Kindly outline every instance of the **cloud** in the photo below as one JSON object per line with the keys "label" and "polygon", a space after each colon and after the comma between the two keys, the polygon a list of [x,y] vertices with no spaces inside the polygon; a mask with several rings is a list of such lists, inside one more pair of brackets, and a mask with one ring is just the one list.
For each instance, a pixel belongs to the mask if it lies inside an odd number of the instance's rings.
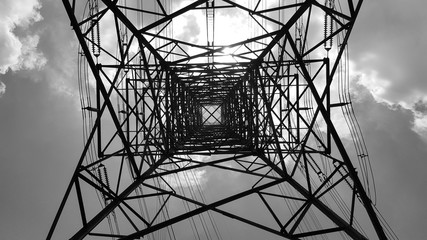
{"label": "cloud", "polygon": [[0,80],[0,97],[2,97],[6,90],[6,85],[2,82]]}
{"label": "cloud", "polygon": [[7,71],[9,67],[14,65],[18,62],[18,58],[20,54],[20,49],[22,45],[18,38],[11,32],[9,26],[0,23],[0,73],[3,74]]}
{"label": "cloud", "polygon": [[425,96],[427,95],[427,81],[425,81],[425,70],[427,66],[425,60],[427,49],[423,40],[427,38],[427,32],[424,27],[427,22],[423,10],[425,6],[425,1],[415,0],[409,5],[401,1],[391,1],[380,0],[366,2],[362,8],[351,38],[350,47],[354,73],[361,76],[360,83],[370,91],[377,102],[384,102],[389,106],[397,105],[411,111],[414,117],[412,129],[423,139],[427,139],[427,117]]}
{"label": "cloud", "polygon": [[419,0],[415,0],[409,5],[401,1],[391,1],[380,0],[376,1],[369,1],[364,4],[361,10],[360,15],[356,22],[355,30],[351,36],[350,47],[352,60],[356,63],[355,69],[367,76],[361,83],[371,91],[376,99],[391,103],[399,103],[409,109],[421,98],[427,94],[427,83],[425,80],[425,68],[426,70],[425,57],[427,54],[427,48],[423,47],[425,44],[423,40],[427,38],[427,31],[424,30],[427,20],[424,16],[423,10],[425,6],[425,1]]}
{"label": "cloud", "polygon": [[427,100],[423,100],[421,99],[415,103],[413,108],[414,108],[415,111],[421,114],[427,114]]}
{"label": "cloud", "polygon": [[[189,170],[176,173],[177,174],[168,175],[163,178],[168,184],[174,188],[183,187],[183,188],[192,187],[197,185],[202,186],[200,185],[204,185],[207,180],[205,176],[206,174],[206,170],[200,169],[191,169],[193,170]],[[193,159],[191,160],[204,162],[205,161],[210,157],[199,155],[195,155],[190,158]],[[181,163],[175,163],[181,167],[185,167],[189,163],[183,162]],[[184,159],[190,159],[185,156],[181,156],[177,156]]]}
{"label": "cloud", "polygon": [[21,39],[25,46],[20,57],[29,61],[21,62],[22,66],[21,69],[26,69],[30,68],[36,70],[30,71],[20,71],[15,74],[16,77],[30,79],[36,82],[47,82],[51,91],[62,96],[75,97],[76,102],[78,102],[77,73],[77,59],[78,43],[74,34],[70,26],[68,18],[61,1],[51,0],[44,0],[43,7],[38,9],[40,15],[43,16],[43,21],[32,23],[30,32],[39,34],[28,34]]}
{"label": "cloud", "polygon": [[[404,108],[398,104],[393,105],[383,102],[378,104],[371,91],[364,86],[359,84],[354,86],[354,91],[358,94],[353,101],[369,152],[371,162],[375,176],[375,180],[378,197],[378,204],[382,213],[398,236],[405,236],[406,239],[421,239],[425,236],[425,232],[420,231],[422,223],[418,223],[427,216],[427,210],[420,206],[427,200],[427,195],[425,191],[419,191],[419,189],[423,189],[425,185],[425,176],[424,172],[425,166],[425,157],[427,154],[426,142],[422,141],[422,136],[415,133],[413,128],[416,117],[413,111]],[[401,206],[411,206],[409,207],[399,207]]]}
{"label": "cloud", "polygon": [[[372,78],[377,74],[376,72],[367,74],[367,73],[355,71],[352,79],[351,86],[351,94],[353,103],[359,104],[369,99],[393,111],[401,111],[406,113],[409,117],[407,120],[408,123],[412,124],[411,129],[422,139],[427,142],[427,97],[415,98],[413,99],[414,103],[410,105],[404,101],[396,102],[396,99],[388,99],[382,98],[378,92],[382,91],[386,91],[387,87],[380,85],[385,83],[378,79]],[[356,107],[356,116],[361,109],[357,108]],[[357,116],[358,120],[362,118]],[[374,85],[378,88],[373,88]]]}
{"label": "cloud", "polygon": [[2,2],[2,7],[0,10],[0,73],[4,74],[9,70],[16,71],[22,69],[30,69],[39,68],[45,64],[46,60],[41,52],[37,52],[37,45],[39,40],[39,36],[30,32],[29,27],[34,23],[43,19],[39,12],[41,5],[38,0],[9,0]]}
{"label": "cloud", "polygon": [[180,18],[178,18],[179,22],[178,22],[177,26],[183,26],[182,29],[178,29],[176,30],[180,33],[178,34],[177,34],[176,38],[186,42],[193,43],[197,43],[199,39],[200,32],[200,28],[198,18],[196,15],[192,15],[188,14]]}
{"label": "cloud", "polygon": [[16,71],[20,69],[41,69],[42,65],[43,67],[47,61],[42,52],[37,51],[37,46],[39,42],[39,36],[37,35],[30,35],[21,39],[22,46],[21,49],[20,55],[19,55],[17,64],[11,66],[12,71]]}
{"label": "cloud", "polygon": [[413,107],[412,108],[414,113],[413,130],[417,133],[427,142],[427,98],[423,99],[421,99],[414,103]]}
{"label": "cloud", "polygon": [[[416,73],[411,64],[394,63],[394,59],[390,60],[388,55],[379,51],[366,53],[362,55],[356,54],[355,60],[350,60],[350,73],[353,80],[351,84],[352,97],[358,98],[362,98],[369,94],[377,102],[383,104],[391,109],[400,108],[410,111],[413,117],[412,124],[412,130],[427,141],[427,100],[424,98],[427,94],[427,89],[422,81],[418,81],[423,78],[421,73]],[[367,88],[362,92],[360,92],[361,86]]]}
{"label": "cloud", "polygon": [[0,17],[4,23],[2,24],[10,24],[23,27],[27,27],[33,23],[42,19],[42,18],[38,11],[42,7],[38,0],[7,0],[2,2],[2,7],[0,11]]}

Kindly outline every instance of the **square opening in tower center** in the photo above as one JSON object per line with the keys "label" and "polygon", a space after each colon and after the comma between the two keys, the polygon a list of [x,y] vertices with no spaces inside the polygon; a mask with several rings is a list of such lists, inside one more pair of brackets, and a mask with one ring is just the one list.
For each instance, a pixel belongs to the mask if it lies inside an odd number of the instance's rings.
{"label": "square opening in tower center", "polygon": [[202,105],[202,121],[203,125],[220,125],[222,121],[221,106],[219,105]]}

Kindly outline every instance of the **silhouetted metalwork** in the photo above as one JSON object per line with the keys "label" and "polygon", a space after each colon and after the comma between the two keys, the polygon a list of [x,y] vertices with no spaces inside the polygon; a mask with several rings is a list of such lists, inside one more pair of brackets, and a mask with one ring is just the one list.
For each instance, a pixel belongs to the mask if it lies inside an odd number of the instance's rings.
{"label": "silhouetted metalwork", "polygon": [[[159,0],[94,0],[80,1],[62,0],[81,47],[79,54],[79,82],[84,121],[85,146],[47,238],[96,239],[222,239],[224,225],[237,226],[241,223],[266,232],[267,238],[304,239],[387,239],[387,234],[371,200],[375,190],[365,147],[356,121],[349,115],[347,42],[363,0],[284,0],[280,1],[228,0],[173,1]],[[358,162],[351,159],[330,116],[344,110],[356,148]],[[218,186],[228,176],[235,176],[236,182]],[[230,34],[243,28],[243,36]],[[234,19],[244,23],[236,29]]]}

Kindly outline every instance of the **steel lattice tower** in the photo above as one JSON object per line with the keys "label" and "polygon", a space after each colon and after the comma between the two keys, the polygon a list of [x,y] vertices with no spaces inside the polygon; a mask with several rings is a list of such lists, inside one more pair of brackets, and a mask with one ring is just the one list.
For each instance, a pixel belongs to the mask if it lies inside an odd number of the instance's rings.
{"label": "steel lattice tower", "polygon": [[[363,0],[210,0],[188,1],[146,0],[62,0],[80,45],[79,58],[79,78],[86,142],[78,164],[48,235],[47,239],[221,239],[224,225],[235,226],[245,225],[254,229],[253,234],[265,233],[268,239],[388,239],[371,200],[372,181],[364,172],[366,155],[363,150],[352,160],[332,120],[332,114],[352,105],[345,92],[348,67],[346,45]],[[238,19],[243,24],[237,29],[220,19]],[[244,36],[231,37],[230,30],[243,29]]]}

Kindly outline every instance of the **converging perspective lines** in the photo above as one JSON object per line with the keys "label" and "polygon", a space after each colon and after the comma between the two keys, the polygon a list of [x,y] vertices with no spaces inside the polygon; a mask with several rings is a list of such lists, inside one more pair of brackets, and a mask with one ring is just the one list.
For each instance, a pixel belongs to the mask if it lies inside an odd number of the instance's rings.
{"label": "converging perspective lines", "polygon": [[[353,110],[348,85],[348,41],[363,0],[200,0],[196,1],[148,0],[62,0],[80,46],[78,50],[78,80],[83,121],[84,148],[46,239],[219,239],[397,239],[375,207],[375,184],[366,146]],[[350,130],[357,154],[353,157],[341,139],[332,116],[341,114]]]}

